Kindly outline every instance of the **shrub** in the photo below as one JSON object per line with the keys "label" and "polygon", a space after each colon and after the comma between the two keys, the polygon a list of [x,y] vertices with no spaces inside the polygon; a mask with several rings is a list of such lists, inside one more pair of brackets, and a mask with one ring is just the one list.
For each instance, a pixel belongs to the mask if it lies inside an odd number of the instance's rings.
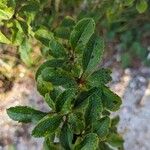
{"label": "shrub", "polygon": [[95,150],[99,149],[102,150],[111,149],[114,147],[121,149],[123,144],[123,139],[117,132],[116,126],[119,120],[118,117],[111,119],[110,114],[113,111],[117,111],[121,104],[121,100],[119,96],[112,92],[106,84],[111,80],[111,70],[104,68],[99,68],[98,65],[101,61],[104,49],[104,40],[95,33],[95,23],[93,19],[89,18],[84,18],[76,23],[72,18],[66,17],[56,31],[60,31],[64,34],[57,34],[61,32],[50,33],[43,29],[39,29],[36,33],[37,38],[47,49],[46,53],[48,60],[43,63],[38,69],[36,73],[37,88],[39,92],[44,98],[45,101],[50,108],[50,112],[42,112],[26,106],[18,106],[7,109],[8,116],[16,121],[26,123],[31,122],[36,123],[36,125],[32,132],[33,137],[44,137],[45,140],[44,145],[44,149],[59,149],[72,150],[70,149],[79,150]]}

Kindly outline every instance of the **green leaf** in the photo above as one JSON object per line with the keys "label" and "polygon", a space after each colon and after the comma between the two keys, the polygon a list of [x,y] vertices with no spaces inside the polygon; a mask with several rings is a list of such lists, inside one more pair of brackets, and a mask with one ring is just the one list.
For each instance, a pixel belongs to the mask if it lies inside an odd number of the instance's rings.
{"label": "green leaf", "polygon": [[[11,39],[12,43],[13,44],[20,47],[23,42],[24,46],[26,43],[29,44],[27,41],[29,40],[23,38],[25,37],[23,31],[23,30],[19,22],[17,21],[19,20],[15,20],[12,22],[13,24],[11,32],[12,31]],[[28,50],[27,48],[26,51],[31,51],[31,46]]]}
{"label": "green leaf", "polygon": [[51,59],[53,60],[48,60],[43,63],[38,69],[35,76],[36,81],[38,77],[45,68],[50,67],[55,68],[59,68],[63,66],[64,60],[62,59]]}
{"label": "green leaf", "polygon": [[79,134],[83,131],[85,126],[84,121],[83,114],[79,112],[77,113],[73,113],[69,114],[68,120],[68,124],[69,123],[71,128],[73,131],[73,133],[78,134]]}
{"label": "green leaf", "polygon": [[108,87],[105,86],[104,85],[103,90],[102,94],[103,92],[102,97],[103,103],[105,108],[111,111],[117,111],[120,107],[120,106],[122,103],[121,98],[116,94],[111,91]]}
{"label": "green leaf", "polygon": [[134,2],[136,0],[125,0],[125,2],[124,2],[126,6],[131,6]]}
{"label": "green leaf", "polygon": [[35,12],[35,13],[39,11],[40,7],[39,9],[39,3],[36,1],[30,1],[26,4],[22,6],[24,7],[21,7],[20,11],[22,12],[26,12],[31,14],[31,13]]}
{"label": "green leaf", "polygon": [[111,114],[109,110],[104,109],[102,113],[103,116],[109,116]]}
{"label": "green leaf", "polygon": [[110,131],[108,131],[112,134],[113,133],[117,133],[117,126],[119,122],[120,119],[119,116],[115,116],[115,117],[111,119],[111,124]]}
{"label": "green leaf", "polygon": [[62,93],[60,94],[56,100],[56,110],[57,112],[61,111],[63,113],[68,113],[71,109],[71,104],[73,100],[73,99],[75,96],[75,90],[73,89],[69,89],[67,90],[66,90]]}
{"label": "green leaf", "polygon": [[16,23],[20,24],[20,27],[22,31],[23,31],[25,35],[28,35],[28,23],[27,25],[26,21],[22,20],[17,20]]}
{"label": "green leaf", "polygon": [[11,42],[0,30],[0,43],[11,44]]}
{"label": "green leaf", "polygon": [[28,42],[25,38],[21,44],[20,43],[19,50],[20,56],[22,60],[26,65],[31,66],[33,63],[32,59],[33,60],[31,57],[32,48],[29,42],[29,40]]}
{"label": "green leaf", "polygon": [[117,116],[111,119],[111,127],[117,127],[115,126],[119,123],[120,119],[119,116]]}
{"label": "green leaf", "polygon": [[[145,60],[145,59],[147,56],[147,49],[144,47],[142,45],[139,41],[135,41],[133,42],[132,43],[132,48],[131,46],[132,50],[133,52],[134,50],[134,53],[139,59],[144,60]],[[130,57],[132,61],[132,56],[130,56]]]}
{"label": "green leaf", "polygon": [[148,4],[146,0],[140,0],[138,1],[137,1],[136,5],[136,9],[137,9],[139,13],[143,13],[147,10],[148,6]]}
{"label": "green leaf", "polygon": [[118,134],[113,133],[109,135],[107,141],[111,146],[116,147],[123,147],[124,140],[123,140],[122,136]]}
{"label": "green leaf", "polygon": [[83,55],[82,66],[83,64],[83,70],[85,73],[85,75],[87,75],[91,73],[96,67],[100,62],[101,61],[104,49],[104,41],[99,37],[95,35],[92,35],[92,36],[88,42],[85,48]]}
{"label": "green leaf", "polygon": [[72,27],[76,24],[75,23],[74,19],[68,16],[66,17],[65,17],[60,26],[55,29],[55,36],[60,37],[58,38],[69,39]]}
{"label": "green leaf", "polygon": [[76,109],[80,108],[85,107],[88,101],[88,97],[92,95],[93,93],[97,91],[97,88],[93,88],[87,91],[83,91],[79,94],[75,100],[74,104],[74,108]]}
{"label": "green leaf", "polygon": [[11,19],[12,15],[13,17],[14,12],[13,8],[9,7],[5,6],[7,5],[0,4],[0,21],[5,20],[7,20]]}
{"label": "green leaf", "polygon": [[[85,117],[85,121],[87,126],[93,123],[100,118],[102,111],[103,107],[102,106],[102,102],[101,98],[97,92],[94,93],[94,94],[89,97],[89,103],[87,109],[86,107]],[[99,92],[101,92],[100,90]]]}
{"label": "green leaf", "polygon": [[72,145],[73,135],[72,131],[67,123],[65,122],[61,129],[60,138],[60,142],[62,146],[65,150],[71,150],[72,149]]}
{"label": "green leaf", "polygon": [[76,86],[76,84],[75,80],[64,72],[63,72],[60,70],[58,71],[48,67],[46,68],[42,71],[42,76],[45,81],[50,82],[56,86],[62,85],[62,86],[66,87],[71,88]]}
{"label": "green leaf", "polygon": [[42,96],[45,96],[46,93],[48,93],[53,90],[53,87],[51,83],[49,82],[44,81],[41,75],[40,75],[37,80],[37,89]]}
{"label": "green leaf", "polygon": [[93,133],[88,133],[90,134],[87,134],[81,143],[75,146],[75,150],[96,150],[98,148],[98,144],[99,140],[97,134]]}
{"label": "green leaf", "polygon": [[69,39],[71,31],[68,27],[59,27],[55,29],[55,36],[59,38],[65,39]]}
{"label": "green leaf", "polygon": [[100,142],[99,145],[99,150],[115,150],[113,149],[106,143]]}
{"label": "green leaf", "polygon": [[50,52],[49,50],[50,55],[51,55],[56,58],[62,58],[66,57],[66,51],[62,44],[60,44],[57,40],[53,38],[54,39],[50,39],[49,44]]}
{"label": "green leaf", "polygon": [[46,27],[40,27],[39,29],[35,31],[35,36],[38,40],[38,36],[39,38],[42,37],[44,38],[45,36],[45,38],[51,40],[49,39],[53,38],[53,33],[49,31]]}
{"label": "green leaf", "polygon": [[[126,52],[121,55],[121,59],[122,67],[125,68],[130,67],[132,63],[132,55],[131,57],[130,53]],[[135,52],[134,51],[134,53],[135,53]]]}
{"label": "green leaf", "polygon": [[62,116],[58,115],[52,115],[54,116],[48,115],[46,116],[41,120],[40,121],[33,130],[32,133],[33,136],[36,137],[43,137],[47,135],[55,132],[58,127],[59,127],[62,120]]}
{"label": "green leaf", "polygon": [[55,110],[55,104],[53,100],[51,98],[49,93],[46,93],[45,96],[45,98],[44,98],[46,102],[52,110]]}
{"label": "green leaf", "polygon": [[0,5],[7,5],[7,0],[1,0],[0,3]]}
{"label": "green leaf", "polygon": [[94,122],[93,127],[94,132],[98,134],[99,138],[101,141],[105,140],[105,139],[109,132],[110,122],[110,118],[106,116],[106,117],[101,118],[99,121]]}
{"label": "green leaf", "polygon": [[75,64],[71,69],[71,71],[72,75],[76,78],[79,78],[82,73],[82,69],[80,65],[79,64]]}
{"label": "green leaf", "polygon": [[53,87],[55,88],[51,91],[49,91],[51,92],[49,93],[51,98],[55,103],[58,96],[59,95],[63,92],[62,91],[59,87]]}
{"label": "green leaf", "polygon": [[53,37],[54,39],[53,34],[53,33],[49,31],[45,28],[42,28],[38,29],[35,33],[35,35],[36,39],[37,39],[43,44],[47,47],[49,47],[49,42]]}
{"label": "green leaf", "polygon": [[40,42],[50,49],[49,52],[49,54],[56,58],[61,58],[66,57],[66,51],[62,44],[61,44],[54,38],[53,33],[50,32],[45,29],[41,28],[42,29],[37,30],[35,36]]}
{"label": "green leaf", "polygon": [[60,145],[53,142],[54,140],[54,138],[52,142],[51,139],[48,137],[46,137],[43,144],[43,150],[60,150]]}
{"label": "green leaf", "polygon": [[74,49],[79,50],[83,49],[89,40],[91,36],[94,32],[95,28],[95,23],[93,19],[89,18],[85,18],[81,20],[74,26],[73,32],[72,30],[70,37],[70,41],[71,45]]}
{"label": "green leaf", "polygon": [[66,16],[62,22],[60,26],[63,27],[71,27],[75,25],[75,21],[72,17],[68,16]]}
{"label": "green leaf", "polygon": [[111,71],[108,69],[101,68],[103,69],[99,69],[99,70],[94,72],[88,79],[90,85],[93,86],[102,86],[103,84],[107,84],[108,82],[112,80],[111,75],[110,77]]}
{"label": "green leaf", "polygon": [[17,106],[15,107],[9,107],[11,108],[7,109],[7,113],[10,118],[16,121],[21,122],[27,123],[30,122],[35,122],[40,120],[46,115],[48,114],[34,109],[30,107],[24,106]]}

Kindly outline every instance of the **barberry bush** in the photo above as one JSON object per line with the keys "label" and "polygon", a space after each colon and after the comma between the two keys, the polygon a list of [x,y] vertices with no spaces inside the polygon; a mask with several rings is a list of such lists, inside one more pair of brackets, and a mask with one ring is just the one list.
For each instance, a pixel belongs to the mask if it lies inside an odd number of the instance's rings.
{"label": "barberry bush", "polygon": [[35,34],[40,43],[42,43],[46,50],[47,59],[37,70],[35,77],[37,84],[37,89],[44,99],[50,109],[49,112],[42,112],[31,107],[27,106],[18,106],[7,109],[7,112],[10,118],[16,121],[26,123],[32,122],[35,126],[32,132],[33,137],[43,137],[45,141],[43,149],[48,150],[62,149],[67,150],[102,150],[123,149],[123,139],[117,132],[117,124],[120,118],[116,117],[114,118],[110,117],[111,112],[116,111],[120,108],[121,102],[120,97],[110,90],[107,84],[111,79],[111,71],[106,68],[100,68],[99,63],[101,62],[104,50],[104,41],[99,35],[95,33],[95,23],[93,19],[89,18],[84,18],[76,23],[75,20],[70,17],[66,17],[54,32],[47,32],[44,28],[40,28]]}

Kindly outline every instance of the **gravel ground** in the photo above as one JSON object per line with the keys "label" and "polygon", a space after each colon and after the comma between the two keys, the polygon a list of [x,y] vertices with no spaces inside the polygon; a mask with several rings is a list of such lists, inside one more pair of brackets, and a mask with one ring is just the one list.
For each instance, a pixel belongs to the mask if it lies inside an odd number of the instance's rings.
{"label": "gravel ground", "polygon": [[[118,113],[120,116],[120,121],[118,129],[123,136],[125,140],[124,146],[126,150],[150,150],[150,125],[149,127],[150,121],[150,108],[149,110],[150,102],[150,83],[149,79],[150,75],[150,70],[146,68],[139,68],[138,70],[128,69],[124,71],[116,69],[114,69],[112,74],[113,80],[110,86],[116,93],[122,97],[123,103],[119,112]],[[25,125],[19,124],[9,119],[6,113],[6,108],[17,105],[24,105],[33,106],[38,109],[43,110],[47,110],[47,105],[43,102],[42,98],[38,93],[35,88],[35,84],[32,78],[28,77],[23,77],[18,79],[13,86],[12,91],[8,92],[6,96],[0,96],[0,120],[1,118],[0,127],[1,125],[0,132],[0,150],[10,150],[14,149],[19,150],[42,150],[42,139],[31,138],[30,134],[33,127],[29,124]]]}
{"label": "gravel ground", "polygon": [[43,110],[47,109],[47,106],[43,102],[42,98],[38,93],[36,90],[35,85],[32,78],[27,77],[26,78],[20,79],[17,81],[15,83],[12,89],[7,95],[6,98],[4,95],[1,99],[0,108],[0,121],[1,119],[0,126],[3,128],[0,128],[0,150],[10,150],[14,148],[14,149],[19,150],[41,150],[42,148],[42,139],[36,139],[31,137],[30,134],[33,127],[29,124],[24,125],[20,123],[18,124],[17,122],[13,121],[7,116],[6,112],[6,108],[8,108],[12,106],[21,105],[33,106],[34,107],[38,109]]}
{"label": "gravel ground", "polygon": [[[142,69],[141,67],[140,71],[136,70],[128,70],[130,69],[125,70],[125,74],[124,75],[119,77],[120,81],[116,83],[115,84],[115,81],[111,86],[112,89],[122,97],[123,103],[121,108],[119,112],[118,112],[120,116],[120,121],[118,129],[119,131],[123,136],[125,141],[124,146],[125,150],[150,150],[150,125],[149,127],[150,121],[150,108],[149,110],[150,102],[150,79],[149,81],[150,74],[150,70],[148,69]],[[115,76],[114,78],[114,82],[115,78],[117,79],[114,71],[113,75]]]}

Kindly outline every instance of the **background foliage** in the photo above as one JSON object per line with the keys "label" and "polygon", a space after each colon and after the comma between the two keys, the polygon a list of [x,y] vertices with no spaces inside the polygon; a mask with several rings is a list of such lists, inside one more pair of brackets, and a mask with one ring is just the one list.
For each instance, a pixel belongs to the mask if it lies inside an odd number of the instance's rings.
{"label": "background foliage", "polygon": [[49,31],[52,31],[56,30],[56,34],[67,34],[68,31],[64,32],[64,27],[57,29],[57,26],[66,15],[70,15],[75,17],[78,19],[89,16],[94,18],[97,23],[97,30],[104,35],[107,42],[110,43],[117,42],[119,45],[119,51],[121,48],[121,60],[123,67],[135,66],[133,60],[141,61],[144,65],[149,65],[149,51],[147,50],[148,44],[150,24],[149,16],[150,12],[149,6],[150,4],[148,0],[125,0],[121,1],[115,0],[62,0],[29,0],[25,1],[11,0],[2,0],[0,3],[0,17],[1,23],[0,42],[10,44],[16,45],[20,54],[21,60],[29,66],[31,66],[37,62],[39,58],[32,58],[33,48],[33,41],[35,38],[35,32],[40,28],[45,28]]}

